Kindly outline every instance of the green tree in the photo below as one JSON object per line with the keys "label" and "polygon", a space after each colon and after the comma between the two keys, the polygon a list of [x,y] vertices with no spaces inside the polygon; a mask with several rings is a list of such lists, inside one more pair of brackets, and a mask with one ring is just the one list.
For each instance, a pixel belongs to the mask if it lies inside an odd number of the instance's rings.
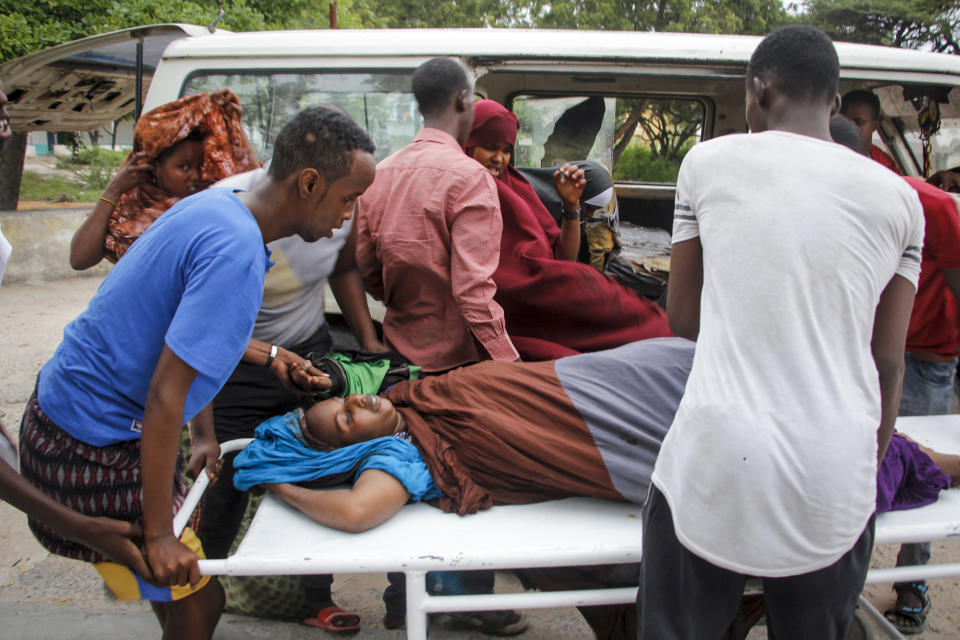
{"label": "green tree", "polygon": [[440,0],[433,2],[424,2],[417,0],[341,0],[338,5],[341,26],[373,28],[490,27],[536,27],[534,17],[542,12],[543,0]]}
{"label": "green tree", "polygon": [[177,22],[204,25],[214,21],[221,8],[226,12],[219,26],[225,29],[239,31],[290,28],[316,28],[329,26],[325,3],[318,9],[317,3],[309,0],[86,0],[82,3],[75,0],[53,0],[31,3],[20,0],[0,0],[0,64],[40,49],[87,36],[136,26],[168,22]]}
{"label": "green tree", "polygon": [[680,159],[699,132],[703,118],[703,107],[699,102],[692,100],[674,100],[635,98],[617,100],[616,128],[614,137],[613,163],[615,167],[621,155],[630,146],[635,146],[634,134],[639,131],[653,158],[660,158],[679,164]]}
{"label": "green tree", "polygon": [[[170,22],[177,22],[204,25],[213,22],[222,7],[226,12],[221,24],[222,28],[239,31],[277,28],[328,27],[328,13],[315,10],[315,4],[305,0],[86,0],[48,0],[30,3],[19,0],[0,0],[0,64],[41,49],[88,36],[136,26]],[[18,198],[24,151],[26,144],[25,133],[16,133],[0,157],[0,210],[15,208]]]}
{"label": "green tree", "polygon": [[933,51],[960,54],[960,4],[955,0],[810,0],[800,18],[804,21],[819,27],[836,40],[910,48],[928,48]]}
{"label": "green tree", "polygon": [[[764,34],[789,22],[790,18],[779,0],[555,0],[547,4],[532,0],[529,15],[534,16],[534,27],[577,28],[714,33]],[[702,109],[696,102],[634,99],[617,100],[617,114],[612,161],[615,168],[628,149],[636,146],[635,135],[639,132],[650,146],[642,153],[654,163],[662,161],[663,167],[671,167],[678,164],[684,148],[688,148],[698,133],[701,117],[695,117],[691,110]],[[640,151],[634,150],[629,161],[634,164],[641,161]],[[645,166],[645,170],[652,170],[652,165]]]}
{"label": "green tree", "polygon": [[547,4],[532,0],[539,13],[532,26],[556,28],[575,28],[656,31],[678,31],[711,33],[763,34],[785,23],[789,19],[779,0],[560,0]]}

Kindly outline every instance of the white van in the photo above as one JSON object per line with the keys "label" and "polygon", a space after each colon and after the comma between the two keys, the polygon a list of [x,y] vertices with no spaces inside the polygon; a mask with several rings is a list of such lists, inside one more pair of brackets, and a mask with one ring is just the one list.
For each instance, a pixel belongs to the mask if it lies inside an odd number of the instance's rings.
{"label": "white van", "polygon": [[[319,103],[335,103],[346,110],[373,136],[379,159],[408,143],[422,124],[410,88],[411,73],[421,62],[438,55],[460,59],[475,74],[477,94],[505,103],[519,117],[520,129],[515,156],[517,166],[552,166],[559,159],[593,159],[605,164],[615,176],[622,220],[669,229],[676,172],[683,153],[695,142],[746,129],[743,104],[745,68],[759,37],[669,33],[475,29],[279,31],[232,33],[184,25],[157,25],[89,38],[24,57],[0,67],[0,77],[7,86],[13,129],[75,130],[92,128],[113,119],[137,102],[137,86],[150,87],[142,108],[147,110],[188,94],[227,86],[241,98],[244,126],[261,159],[268,159],[278,130],[297,110]],[[960,165],[960,57],[892,48],[838,43],[841,93],[857,87],[873,90],[880,98],[883,118],[876,142],[887,149],[906,174],[919,175],[923,164],[916,101],[935,100],[940,107],[941,127],[928,138],[933,171]],[[136,43],[141,43],[142,76],[134,63]]]}

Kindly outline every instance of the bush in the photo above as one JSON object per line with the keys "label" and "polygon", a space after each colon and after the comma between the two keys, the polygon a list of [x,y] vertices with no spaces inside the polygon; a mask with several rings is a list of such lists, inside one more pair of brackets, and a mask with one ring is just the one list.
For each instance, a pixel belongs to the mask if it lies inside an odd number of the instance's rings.
{"label": "bush", "polygon": [[57,157],[57,168],[67,168],[77,165],[84,165],[101,164],[106,165],[119,166],[126,157],[128,152],[124,151],[115,151],[96,146],[89,147],[80,145],[67,157]]}
{"label": "bush", "polygon": [[119,166],[127,156],[127,152],[121,151],[113,151],[96,146],[89,147],[83,146],[77,146],[68,158],[58,158],[56,166],[62,169],[68,169],[81,181],[87,189],[100,190],[104,189]]}
{"label": "bush", "polygon": [[668,183],[675,183],[682,159],[693,144],[692,140],[682,146],[680,153],[680,159],[676,161],[661,157],[655,157],[650,147],[639,145],[630,145],[624,151],[618,160],[613,173],[615,180]]}
{"label": "bush", "polygon": [[92,203],[96,201],[103,189],[86,189],[83,184],[79,184],[75,181],[61,176],[44,176],[31,171],[24,171],[22,177],[19,198],[25,200],[84,202]]}

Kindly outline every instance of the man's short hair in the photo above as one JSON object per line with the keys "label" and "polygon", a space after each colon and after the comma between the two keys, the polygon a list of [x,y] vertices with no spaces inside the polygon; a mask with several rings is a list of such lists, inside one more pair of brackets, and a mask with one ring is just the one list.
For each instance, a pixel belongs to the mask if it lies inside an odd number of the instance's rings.
{"label": "man's short hair", "polygon": [[807,26],[786,26],[778,29],[767,35],[758,46],[751,57],[746,74],[747,82],[756,77],[765,76],[775,89],[792,99],[809,102],[830,102],[837,93],[839,72],[838,56],[832,42],[827,35],[818,29]]}
{"label": "man's short hair", "polygon": [[352,152],[357,150],[373,153],[376,148],[367,134],[347,115],[341,110],[326,106],[315,106],[301,111],[283,127],[274,144],[273,158],[267,174],[275,180],[283,180],[302,168],[315,168],[322,174],[328,185],[349,173]]}
{"label": "man's short hair", "polygon": [[847,117],[840,114],[832,115],[829,125],[829,131],[833,141],[847,147],[860,154],[865,155],[867,151],[864,146],[864,142],[859,130],[855,124]]}
{"label": "man's short hair", "polygon": [[841,108],[841,112],[845,113],[848,107],[860,104],[869,106],[873,114],[874,119],[878,119],[880,115],[880,100],[873,92],[863,89],[856,89],[848,92],[842,97]]}
{"label": "man's short hair", "polygon": [[448,105],[452,96],[459,91],[466,88],[470,89],[471,83],[465,70],[460,63],[448,58],[433,58],[420,65],[414,72],[412,82],[412,89],[420,111],[424,116],[432,114],[442,110]]}

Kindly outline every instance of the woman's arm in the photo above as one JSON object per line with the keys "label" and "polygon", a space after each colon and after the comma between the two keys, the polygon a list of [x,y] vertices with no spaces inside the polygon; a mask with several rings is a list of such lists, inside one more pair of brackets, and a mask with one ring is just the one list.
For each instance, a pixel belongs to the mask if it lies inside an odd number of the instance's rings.
{"label": "woman's arm", "polygon": [[308,489],[285,483],[266,485],[269,489],[312,519],[326,526],[353,533],[357,533],[372,529],[392,517],[409,500],[410,495],[401,483],[388,473],[373,468],[362,472],[351,489],[318,490]]}
{"label": "woman's arm", "polygon": [[147,153],[137,152],[118,171],[106,188],[91,213],[76,231],[72,239],[69,258],[71,266],[74,270],[83,270],[93,267],[101,261],[105,254],[104,242],[111,216],[120,197],[135,186],[152,178],[155,167],[147,160]]}
{"label": "woman's arm", "polygon": [[[578,256],[581,237],[580,214],[580,200],[586,183],[583,170],[571,164],[565,164],[554,173],[554,182],[556,190],[563,203],[563,215],[560,228],[560,235],[556,255],[557,259],[572,261],[576,261]],[[576,213],[576,217],[567,217],[568,214]]]}
{"label": "woman's arm", "polygon": [[345,244],[340,250],[336,264],[328,280],[334,296],[351,330],[363,350],[379,352],[388,350],[379,340],[371,317],[363,286],[363,281],[356,262],[356,252],[358,224],[355,220],[350,230]]}

